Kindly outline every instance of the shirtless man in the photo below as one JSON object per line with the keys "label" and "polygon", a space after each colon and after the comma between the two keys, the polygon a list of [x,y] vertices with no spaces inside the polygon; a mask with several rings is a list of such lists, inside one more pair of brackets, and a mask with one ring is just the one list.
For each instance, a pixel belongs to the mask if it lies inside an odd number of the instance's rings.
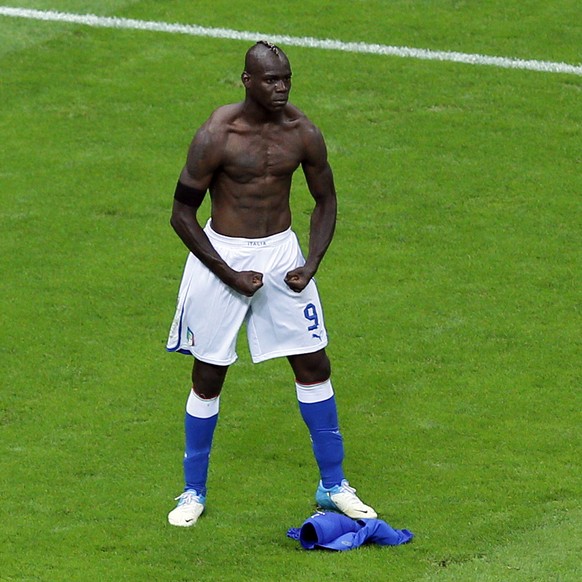
{"label": "shirtless man", "polygon": [[[322,508],[337,510],[353,518],[376,518],[376,512],[361,501],[344,477],[342,465],[344,456],[343,441],[339,430],[334,393],[330,379],[331,367],[326,351],[327,337],[319,295],[313,278],[332,239],[336,220],[336,193],[322,133],[308,118],[288,101],[291,84],[291,67],[282,49],[261,40],[247,51],[242,81],[245,88],[245,101],[218,108],[195,134],[176,188],[171,224],[190,252],[181,282],[176,313],[166,349],[194,356],[192,387],[186,404],[184,469],[185,487],[168,519],[172,525],[187,527],[193,525],[205,509],[209,456],[219,411],[219,399],[229,365],[236,361],[236,337],[245,321],[253,363],[276,357],[287,357],[295,376],[295,385],[300,411],[310,433],[320,478],[315,500]],[[290,192],[293,172],[301,165],[315,205],[311,218],[308,256],[305,260],[291,227]],[[211,218],[203,228],[196,214],[208,190],[211,198]]]}

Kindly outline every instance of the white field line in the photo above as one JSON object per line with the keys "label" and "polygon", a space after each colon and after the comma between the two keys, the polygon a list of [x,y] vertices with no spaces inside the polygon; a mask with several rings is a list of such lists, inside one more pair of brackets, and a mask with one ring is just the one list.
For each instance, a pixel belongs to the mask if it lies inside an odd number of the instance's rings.
{"label": "white field line", "polygon": [[289,36],[218,28],[111,17],[105,17],[89,14],[79,14],[6,7],[0,7],[0,15],[29,19],[71,23],[95,27],[151,31],[234,40],[242,40],[254,42],[260,39],[265,39],[276,44],[350,52],[392,56],[477,65],[481,65],[555,73],[573,74],[582,76],[582,65],[574,65],[558,62],[527,60],[443,51],[437,51],[359,42],[344,42],[336,40]]}

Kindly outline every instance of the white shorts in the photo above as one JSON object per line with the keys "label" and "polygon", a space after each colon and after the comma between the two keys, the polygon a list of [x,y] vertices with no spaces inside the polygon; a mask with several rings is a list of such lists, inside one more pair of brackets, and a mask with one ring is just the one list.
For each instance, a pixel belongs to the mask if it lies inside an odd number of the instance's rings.
{"label": "white shorts", "polygon": [[299,293],[292,291],[284,281],[287,272],[305,263],[296,235],[290,230],[260,239],[233,238],[221,235],[212,230],[209,221],[204,230],[213,246],[228,265],[236,271],[252,270],[263,273],[263,285],[251,298],[239,294],[220,280],[190,252],[188,256],[179,290],[177,307],[167,343],[167,350],[191,354],[201,361],[218,365],[230,365],[237,359],[236,346],[237,337],[242,324],[246,322],[249,347],[253,362],[257,363],[271,358],[315,352],[325,347],[328,342],[320,299],[314,279]]}

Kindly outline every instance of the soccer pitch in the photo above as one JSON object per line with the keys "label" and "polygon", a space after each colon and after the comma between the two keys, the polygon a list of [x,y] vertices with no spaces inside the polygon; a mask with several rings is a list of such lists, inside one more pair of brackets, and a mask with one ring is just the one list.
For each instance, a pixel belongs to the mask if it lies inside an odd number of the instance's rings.
{"label": "soccer pitch", "polygon": [[[1,269],[0,514],[0,580],[208,580],[579,581],[582,529],[580,465],[581,355],[582,32],[579,0],[466,2],[451,0],[253,2],[33,1],[0,5],[0,243]],[[252,366],[242,334],[238,360],[227,377],[211,461],[207,512],[193,529],[169,527],[165,518],[182,486],[183,411],[189,385],[190,359],[164,351],[186,251],[168,224],[173,192],[192,134],[216,106],[244,98],[239,78],[249,40],[230,31],[278,38],[290,58],[295,82],[290,99],[324,131],[339,198],[337,234],[317,276],[331,341],[329,347],[350,481],[388,524],[415,532],[413,543],[395,548],[365,547],[345,553],[305,552],[284,534],[312,514],[317,476],[307,431],[299,416],[291,373],[284,359]],[[311,201],[301,175],[296,176],[292,198],[295,226],[305,249]],[[44,21],[23,15],[27,9],[159,23],[148,29],[56,17]],[[170,27],[177,23],[202,26],[209,35],[196,35]],[[393,48],[355,52],[349,43]]]}

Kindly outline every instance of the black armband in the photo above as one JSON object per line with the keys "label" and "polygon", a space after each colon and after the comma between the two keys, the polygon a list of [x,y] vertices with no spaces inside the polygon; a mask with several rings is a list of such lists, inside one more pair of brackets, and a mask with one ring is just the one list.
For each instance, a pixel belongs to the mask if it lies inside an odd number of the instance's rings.
{"label": "black armband", "polygon": [[183,204],[196,208],[200,206],[206,193],[206,190],[201,190],[185,185],[179,180],[177,183],[174,195],[175,200]]}

